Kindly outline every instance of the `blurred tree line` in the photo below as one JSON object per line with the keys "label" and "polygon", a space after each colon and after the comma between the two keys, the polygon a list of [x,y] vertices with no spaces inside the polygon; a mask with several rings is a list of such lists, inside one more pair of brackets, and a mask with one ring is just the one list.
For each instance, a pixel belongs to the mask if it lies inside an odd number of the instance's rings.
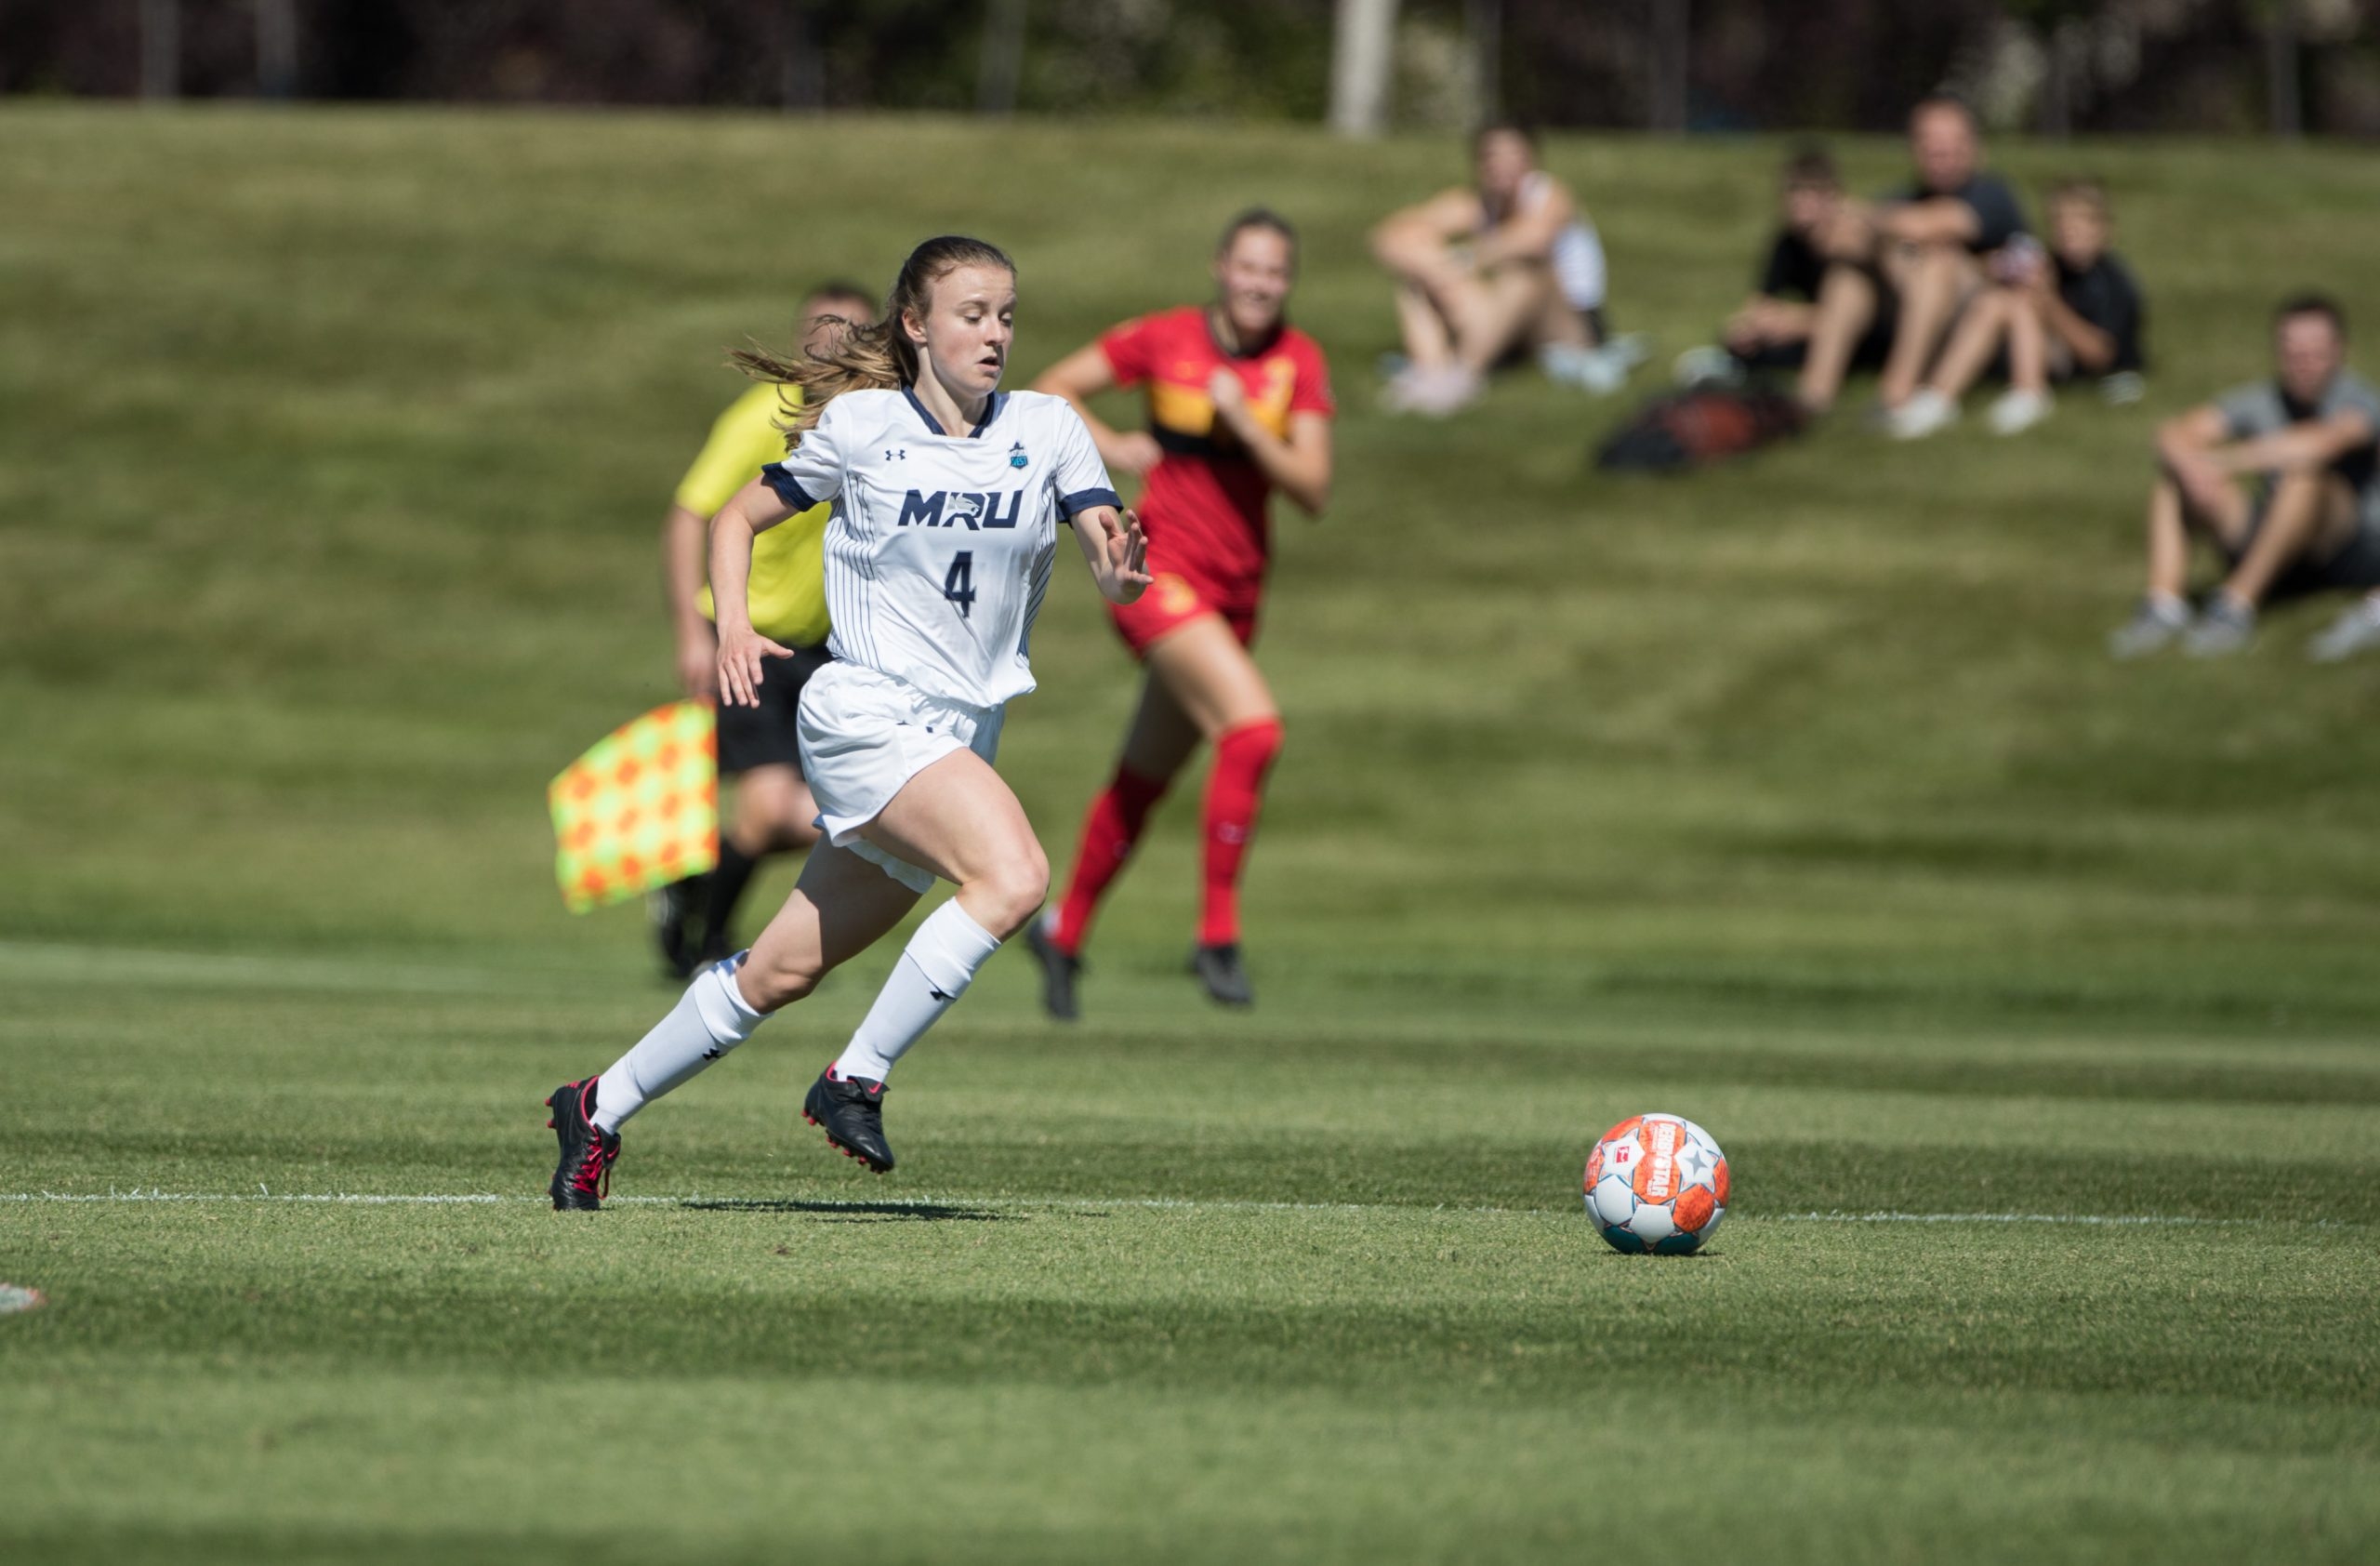
{"label": "blurred tree line", "polygon": [[[0,93],[291,98],[1055,113],[1085,111],[1321,119],[1330,93],[1332,28],[1350,0],[0,0]],[[1452,126],[1500,110],[1562,126],[1732,129],[1891,127],[1918,94],[1947,87],[1971,99],[1997,126],[2050,131],[2254,131],[2380,136],[2380,0],[1403,0],[1395,8],[1389,115],[1395,124]]]}

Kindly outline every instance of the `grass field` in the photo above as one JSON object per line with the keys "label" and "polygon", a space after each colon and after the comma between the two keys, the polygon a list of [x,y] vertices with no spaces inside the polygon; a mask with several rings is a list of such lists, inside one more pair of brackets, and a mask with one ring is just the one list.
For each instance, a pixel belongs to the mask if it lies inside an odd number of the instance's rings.
{"label": "grass field", "polygon": [[[1443,144],[1351,150],[1290,130],[404,113],[118,113],[42,106],[0,121],[0,1274],[52,1303],[0,1320],[0,1557],[31,1561],[1572,1560],[1614,1548],[1753,1561],[2368,1561],[2380,1554],[2379,665],[2313,669],[2295,651],[2330,606],[2287,610],[2234,662],[2110,667],[2097,643],[2133,594],[2146,433],[2158,417],[2259,369],[2270,298],[2316,282],[2379,322],[2380,165],[2348,150],[2126,145],[2002,149],[2028,182],[2082,165],[2107,177],[2155,315],[2150,402],[2118,412],[2078,400],[2020,446],[1965,431],[1911,450],[1841,428],[1690,484],[1609,483],[1582,461],[1619,410],[1516,380],[1444,427],[1381,418],[1368,378],[1390,322],[1359,238],[1378,210],[1457,171]],[[631,909],[573,921],[552,893],[543,782],[600,732],[670,692],[653,540],[669,486],[731,386],[721,351],[747,332],[779,338],[802,279],[882,276],[923,233],[981,229],[1024,264],[1023,374],[1122,315],[1197,294],[1209,232],[1250,199],[1289,210],[1309,236],[1299,315],[1334,354],[1345,410],[1337,509],[1321,529],[1288,524],[1266,648],[1290,731],[1248,897],[1259,1011],[1215,1015],[1177,973],[1192,920],[1190,814],[1177,801],[1102,926],[1082,1027],[1041,1024],[1022,960],[1005,956],[900,1074],[894,1176],[867,1180],[796,1121],[797,1094],[866,1006],[888,949],[631,1127],[607,1214],[546,1212],[545,1092],[606,1062],[667,1004]],[[1765,212],[1770,145],[1557,142],[1610,245],[1621,322],[1686,347],[1740,293]],[[1053,591],[1002,761],[1062,865],[1130,696],[1087,584]],[[1577,1168],[1597,1129],[1646,1108],[1690,1114],[1730,1153],[1738,1203],[1710,1254],[1673,1263],[1608,1254],[1578,1210]],[[1892,147],[1845,149],[1860,186],[1890,174]]]}

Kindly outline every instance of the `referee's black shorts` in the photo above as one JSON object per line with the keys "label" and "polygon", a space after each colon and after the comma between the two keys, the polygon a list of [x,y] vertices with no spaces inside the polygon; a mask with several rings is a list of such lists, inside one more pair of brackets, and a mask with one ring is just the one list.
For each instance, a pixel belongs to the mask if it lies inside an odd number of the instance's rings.
{"label": "referee's black shorts", "polygon": [[765,765],[788,765],[800,770],[796,718],[800,695],[810,677],[833,659],[825,647],[796,648],[792,658],[763,657],[758,708],[721,704],[718,710],[718,760],[721,776],[734,776]]}

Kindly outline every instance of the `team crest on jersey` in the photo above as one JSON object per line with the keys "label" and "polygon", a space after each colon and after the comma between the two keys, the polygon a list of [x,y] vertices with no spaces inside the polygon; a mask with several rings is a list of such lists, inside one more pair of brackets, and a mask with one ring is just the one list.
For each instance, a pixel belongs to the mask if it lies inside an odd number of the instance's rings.
{"label": "team crest on jersey", "polygon": [[930,494],[912,489],[906,493],[896,525],[937,527],[963,526],[969,530],[1016,528],[1021,517],[1024,490],[995,492],[933,492]]}
{"label": "team crest on jersey", "polygon": [[1029,460],[1022,441],[1012,444],[1009,456],[1009,463],[1012,468],[1020,470],[1028,466]]}

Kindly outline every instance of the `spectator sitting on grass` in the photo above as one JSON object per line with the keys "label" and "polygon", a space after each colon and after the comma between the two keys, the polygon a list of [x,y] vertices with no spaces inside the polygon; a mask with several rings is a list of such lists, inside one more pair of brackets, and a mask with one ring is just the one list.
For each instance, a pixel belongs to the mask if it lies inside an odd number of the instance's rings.
{"label": "spectator sitting on grass", "polygon": [[2053,411],[2051,385],[2087,375],[2135,395],[2141,363],[2142,299],[2130,272],[2108,246],[2110,220],[2104,187],[2077,179],[2053,188],[2047,206],[2050,244],[2046,257],[2020,237],[2001,252],[1991,285],[1969,301],[1927,383],[1900,407],[1888,428],[1899,439],[1924,439],[1957,421],[1961,394],[2003,355],[2011,389],[1994,402],[1987,417],[1993,432],[2011,436],[2043,422]]}
{"label": "spectator sitting on grass", "polygon": [[1606,262],[1599,240],[1566,184],[1537,166],[1533,135],[1516,124],[1497,122],[1474,136],[1475,187],[1458,186],[1390,216],[1371,234],[1374,255],[1397,281],[1396,303],[1407,361],[1383,399],[1393,409],[1444,416],[1476,398],[1488,371],[1515,352],[1533,349],[1550,378],[1600,392],[1615,392],[1642,354],[1641,342],[1606,340],[1604,314]]}
{"label": "spectator sitting on grass", "polygon": [[1905,191],[1878,204],[1847,203],[1827,228],[1821,246],[1831,259],[1818,294],[1798,392],[1805,405],[1815,414],[1831,409],[1861,340],[1881,324],[1889,323],[1892,342],[1877,385],[1880,404],[1888,416],[1913,395],[1960,307],[1982,283],[1981,259],[2000,250],[2026,228],[2016,197],[2003,180],[1977,171],[1979,143],[1971,112],[1955,100],[1937,97],[1919,104],[1911,116],[1910,137],[1916,179]]}
{"label": "spectator sitting on grass", "polygon": [[[2148,590],[2133,618],[2109,637],[2109,652],[2118,658],[2142,657],[2179,639],[2193,656],[2222,656],[2241,650],[2253,639],[2258,605],[2275,592],[2380,587],[2380,484],[2375,484],[2375,441],[2380,441],[2380,392],[2345,367],[2346,327],[2340,307],[2324,296],[2306,293],[2284,301],[2275,318],[2276,378],[2233,391],[2163,424],[2157,438],[2161,472],[2148,512]],[[2192,531],[2210,537],[2230,569],[2193,624],[2184,596]],[[2253,496],[2239,481],[2255,479]]]}
{"label": "spectator sitting on grass", "polygon": [[[1726,322],[1720,348],[1699,348],[1681,357],[1678,367],[1680,380],[1739,379],[1744,370],[1799,368],[1805,361],[1820,290],[1831,258],[1824,246],[1846,204],[1836,165],[1825,150],[1812,146],[1795,153],[1784,166],[1780,194],[1780,224],[1770,246],[1752,296]],[[1854,347],[1849,365],[1872,369],[1882,365],[1891,339],[1889,316],[1880,316]]]}

